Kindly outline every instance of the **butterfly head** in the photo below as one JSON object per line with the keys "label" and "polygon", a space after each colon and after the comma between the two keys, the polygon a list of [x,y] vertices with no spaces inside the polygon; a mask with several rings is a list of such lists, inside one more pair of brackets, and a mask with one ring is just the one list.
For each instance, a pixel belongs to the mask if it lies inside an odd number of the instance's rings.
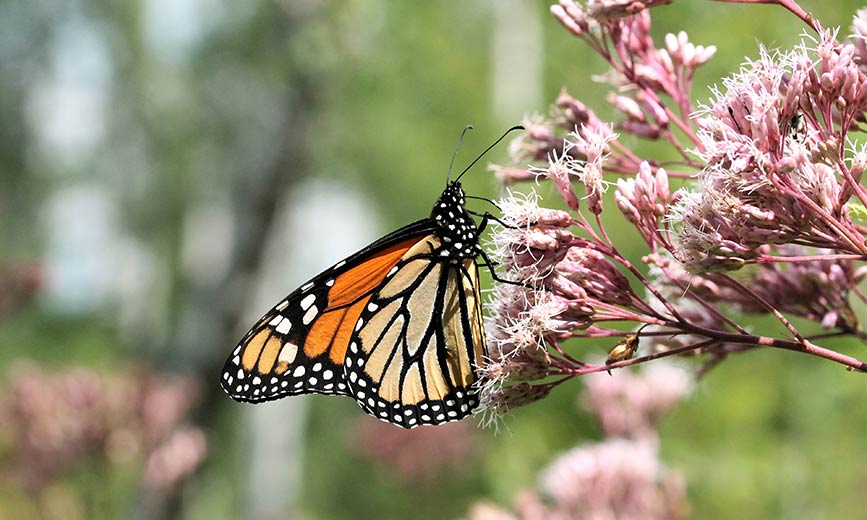
{"label": "butterfly head", "polygon": [[460,183],[452,180],[447,186],[435,204],[430,217],[436,225],[443,243],[440,255],[448,256],[453,263],[458,263],[467,258],[475,258],[478,254],[478,229],[474,219],[464,206],[465,202],[465,195]]}

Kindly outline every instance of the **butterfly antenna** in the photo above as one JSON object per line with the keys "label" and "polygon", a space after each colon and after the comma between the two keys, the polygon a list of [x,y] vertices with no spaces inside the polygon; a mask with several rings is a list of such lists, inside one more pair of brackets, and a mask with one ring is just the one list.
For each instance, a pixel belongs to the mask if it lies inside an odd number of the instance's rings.
{"label": "butterfly antenna", "polygon": [[515,125],[509,129],[492,144],[485,149],[477,158],[468,165],[456,179],[455,182],[456,182],[489,151],[502,141],[509,134],[514,131],[519,130],[526,130],[522,125]]}
{"label": "butterfly antenna", "polygon": [[450,178],[456,158],[458,152],[464,137],[467,132],[473,128],[472,124],[467,124],[463,129],[460,135],[458,140],[448,169],[447,180],[447,185],[450,181]]}

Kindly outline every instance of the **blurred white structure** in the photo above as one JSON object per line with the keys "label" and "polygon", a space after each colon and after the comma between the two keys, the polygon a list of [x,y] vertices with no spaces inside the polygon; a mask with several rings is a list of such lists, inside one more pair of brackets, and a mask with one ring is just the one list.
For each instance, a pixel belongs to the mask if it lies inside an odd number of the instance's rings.
{"label": "blurred white structure", "polygon": [[[297,287],[323,270],[376,239],[383,231],[369,205],[353,188],[327,180],[327,175],[299,187],[285,204],[281,214],[276,220],[274,232],[268,245],[256,295],[250,305],[246,322],[252,324],[263,313]],[[253,520],[273,520],[291,518],[297,513],[297,495],[305,445],[303,441],[304,419],[308,397],[299,396],[248,407],[249,420],[244,421],[249,430],[249,461],[243,510],[246,518]]]}
{"label": "blurred white structure", "polygon": [[542,69],[543,61],[542,22],[538,3],[519,0],[496,0],[491,2],[492,16],[494,20],[491,48],[492,52],[491,95],[493,112],[503,126],[508,126],[519,123],[529,110],[537,109],[541,111],[544,106],[542,96]]}

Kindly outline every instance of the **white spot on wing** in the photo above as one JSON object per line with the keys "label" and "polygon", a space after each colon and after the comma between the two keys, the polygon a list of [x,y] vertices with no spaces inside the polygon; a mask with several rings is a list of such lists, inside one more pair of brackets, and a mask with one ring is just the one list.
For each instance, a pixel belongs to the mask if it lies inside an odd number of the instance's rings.
{"label": "white spot on wing", "polygon": [[316,300],[316,296],[314,294],[310,294],[306,296],[301,300],[300,305],[303,310],[307,310]]}
{"label": "white spot on wing", "polygon": [[298,350],[298,346],[292,343],[289,342],[285,343],[278,356],[278,362],[285,362],[290,365],[295,359]]}
{"label": "white spot on wing", "polygon": [[302,318],[302,324],[306,325],[310,324],[317,315],[318,314],[318,310],[316,306],[312,305],[305,313]]}
{"label": "white spot on wing", "polygon": [[290,330],[291,328],[291,322],[289,319],[285,319],[277,325],[276,329],[275,329],[278,333],[286,335]]}

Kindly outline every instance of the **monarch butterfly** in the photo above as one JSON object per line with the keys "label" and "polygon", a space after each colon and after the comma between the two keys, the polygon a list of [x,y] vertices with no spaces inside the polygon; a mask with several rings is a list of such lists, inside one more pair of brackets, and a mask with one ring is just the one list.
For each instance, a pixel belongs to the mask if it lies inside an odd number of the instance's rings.
{"label": "monarch butterfly", "polygon": [[[367,414],[404,428],[445,423],[466,418],[478,405],[475,368],[483,365],[486,351],[476,258],[481,257],[490,269],[491,263],[477,242],[491,215],[472,212],[465,207],[466,196],[458,180],[485,154],[512,131],[524,128],[519,125],[508,130],[453,181],[448,180],[429,217],[409,224],[385,236],[322,272],[280,301],[247,332],[226,361],[221,376],[221,386],[234,400],[255,403],[308,393],[347,395],[354,398]],[[484,217],[478,226],[472,215]]]}

